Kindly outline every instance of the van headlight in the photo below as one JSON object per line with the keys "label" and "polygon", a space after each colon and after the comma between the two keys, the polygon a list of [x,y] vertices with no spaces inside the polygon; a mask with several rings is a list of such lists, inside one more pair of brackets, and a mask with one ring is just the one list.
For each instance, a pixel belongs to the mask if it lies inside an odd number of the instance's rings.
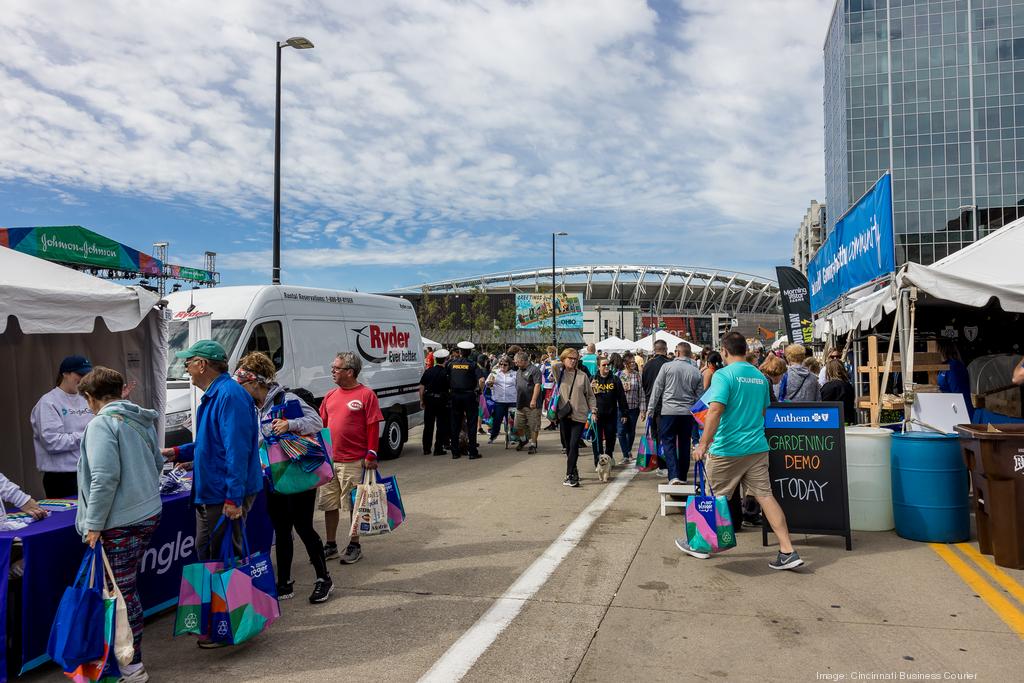
{"label": "van headlight", "polygon": [[167,430],[176,429],[191,429],[191,411],[189,410],[167,414],[165,427]]}

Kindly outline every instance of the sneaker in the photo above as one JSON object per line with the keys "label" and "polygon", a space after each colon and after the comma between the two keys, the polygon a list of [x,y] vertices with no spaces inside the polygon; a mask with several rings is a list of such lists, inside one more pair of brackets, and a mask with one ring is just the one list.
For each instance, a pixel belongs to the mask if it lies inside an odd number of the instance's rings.
{"label": "sneaker", "polygon": [[344,565],[353,564],[361,559],[362,555],[361,548],[359,545],[350,543],[345,550],[340,559],[340,563]]}
{"label": "sneaker", "polygon": [[537,445],[531,443],[528,449],[528,454],[536,454],[537,452]]}
{"label": "sneaker", "polygon": [[147,683],[150,679],[150,678],[144,667],[140,665],[140,667],[135,671],[129,674],[123,674],[119,680],[119,683]]}
{"label": "sneaker", "polygon": [[451,457],[453,458],[451,459],[457,459],[461,458],[461,454],[457,453],[453,453]]}
{"label": "sneaker", "polygon": [[516,446],[516,450],[517,452],[521,452],[527,444],[525,441],[520,440],[517,444]]}
{"label": "sneaker", "polygon": [[698,559],[709,559],[710,554],[694,550],[690,548],[685,538],[679,538],[675,540],[675,545],[682,551]]}
{"label": "sneaker", "polygon": [[476,454],[472,454],[468,456],[468,460],[480,459],[482,456],[478,453]]}
{"label": "sneaker", "polygon": [[656,475],[660,477],[667,477],[668,473],[667,469],[660,469],[660,468],[656,470]]}
{"label": "sneaker", "polygon": [[578,475],[572,475],[569,480],[569,486],[575,488],[580,487],[580,481]]}
{"label": "sneaker", "polygon": [[316,580],[314,589],[308,600],[312,604],[316,604],[326,602],[334,589],[333,581],[328,577]]}
{"label": "sneaker", "polygon": [[769,563],[769,567],[776,570],[785,570],[797,568],[805,563],[803,561],[795,550],[787,554],[779,551],[775,560]]}
{"label": "sneaker", "polygon": [[562,485],[567,487],[572,486],[572,477],[568,475],[567,475],[563,481]]}
{"label": "sneaker", "polygon": [[492,437],[488,439],[487,444],[490,445],[494,444],[496,439],[497,438]]}
{"label": "sneaker", "polygon": [[221,642],[217,642],[209,640],[197,640],[197,646],[201,649],[217,649],[227,647],[229,643]]}
{"label": "sneaker", "polygon": [[277,588],[278,600],[286,600],[294,598],[294,579],[285,584],[278,584]]}
{"label": "sneaker", "polygon": [[338,547],[336,542],[329,542],[324,545],[324,555],[327,560],[337,557],[339,552]]}
{"label": "sneaker", "polygon": [[678,478],[674,478],[669,481],[669,485],[684,485],[686,482]]}

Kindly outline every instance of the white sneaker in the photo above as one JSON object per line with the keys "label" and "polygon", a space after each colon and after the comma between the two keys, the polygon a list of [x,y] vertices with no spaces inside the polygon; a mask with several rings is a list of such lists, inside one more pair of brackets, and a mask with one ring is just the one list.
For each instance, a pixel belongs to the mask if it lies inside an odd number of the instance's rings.
{"label": "white sneaker", "polygon": [[675,540],[675,545],[682,551],[698,559],[709,559],[710,554],[695,550],[689,547],[686,538],[679,538]]}
{"label": "white sneaker", "polygon": [[671,485],[685,485],[684,481],[678,478],[674,478],[668,482],[670,486]]}
{"label": "white sneaker", "polygon": [[667,477],[668,473],[667,469],[657,469],[656,471],[656,475],[660,477]]}
{"label": "white sneaker", "polygon": [[119,680],[119,683],[147,683],[150,679],[150,678],[144,667],[141,667],[130,674],[123,675]]}

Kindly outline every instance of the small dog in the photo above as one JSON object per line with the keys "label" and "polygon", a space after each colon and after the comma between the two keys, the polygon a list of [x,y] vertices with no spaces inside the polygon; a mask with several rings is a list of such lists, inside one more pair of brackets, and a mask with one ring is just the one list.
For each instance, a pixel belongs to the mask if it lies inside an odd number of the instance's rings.
{"label": "small dog", "polygon": [[606,483],[609,479],[613,462],[612,458],[608,455],[600,455],[596,469],[597,473],[601,482]]}

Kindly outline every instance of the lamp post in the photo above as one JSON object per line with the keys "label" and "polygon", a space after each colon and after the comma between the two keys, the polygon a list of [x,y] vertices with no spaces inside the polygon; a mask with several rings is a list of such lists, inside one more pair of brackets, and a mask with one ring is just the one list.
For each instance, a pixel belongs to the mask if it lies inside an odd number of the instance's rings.
{"label": "lamp post", "polygon": [[598,341],[601,341],[603,333],[603,328],[602,311],[605,310],[605,307],[601,305],[596,305],[594,308],[598,315],[597,333],[596,336]]}
{"label": "lamp post", "polygon": [[277,52],[276,57],[276,101],[275,126],[274,198],[273,253],[272,276],[272,284],[280,284],[281,233],[280,228],[280,180],[281,132],[281,70],[282,48],[287,47],[292,47],[296,49],[310,49],[314,47],[313,43],[304,37],[292,37],[285,41],[276,43]]}
{"label": "lamp post", "polygon": [[555,253],[556,237],[561,236],[568,236],[567,232],[552,232],[552,266],[551,275],[552,281],[551,304],[552,330],[552,343],[555,347],[557,352],[558,345],[557,342],[557,325],[556,302],[556,258]]}

